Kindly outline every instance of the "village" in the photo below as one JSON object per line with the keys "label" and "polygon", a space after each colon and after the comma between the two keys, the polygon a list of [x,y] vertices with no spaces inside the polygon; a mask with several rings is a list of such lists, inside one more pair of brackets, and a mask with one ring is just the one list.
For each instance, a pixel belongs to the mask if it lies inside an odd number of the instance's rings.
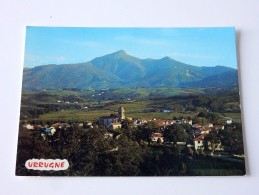
{"label": "village", "polygon": [[[175,120],[173,119],[158,119],[154,118],[150,119],[126,117],[126,112],[123,107],[119,107],[117,114],[110,114],[110,116],[101,116],[98,121],[88,121],[71,123],[59,122],[43,126],[38,124],[32,124],[28,123],[23,125],[23,128],[33,131],[37,131],[40,135],[41,139],[46,140],[46,137],[52,137],[59,131],[65,131],[68,129],[73,129],[74,125],[82,129],[92,129],[100,127],[104,128],[106,132],[104,138],[118,139],[125,131],[125,129],[136,129],[139,131],[145,131],[148,136],[138,136],[135,141],[148,145],[172,145],[177,146],[183,149],[188,149],[189,153],[192,157],[194,152],[205,155],[205,153],[212,155],[216,152],[224,152],[224,146],[221,142],[221,133],[224,129],[226,125],[231,128],[235,128],[232,119],[227,117],[223,118],[224,124],[214,124],[209,122],[205,124],[197,123],[193,123],[193,120],[184,118]],[[169,131],[176,128],[176,131],[171,132]],[[182,128],[177,130],[177,126]],[[183,134],[179,136],[175,134]],[[151,127],[148,127],[151,123]],[[59,141],[57,139],[53,141]]]}

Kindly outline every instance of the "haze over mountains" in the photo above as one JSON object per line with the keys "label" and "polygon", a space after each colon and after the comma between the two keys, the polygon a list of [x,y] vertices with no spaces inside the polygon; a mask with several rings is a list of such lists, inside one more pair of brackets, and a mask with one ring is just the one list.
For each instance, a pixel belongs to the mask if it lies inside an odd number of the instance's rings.
{"label": "haze over mountains", "polygon": [[140,59],[129,55],[123,50],[100,57],[98,57],[89,62],[75,64],[55,65],[47,65],[37,66],[33,68],[24,68],[23,79],[23,89],[54,89],[67,88],[90,89],[106,89],[126,87],[126,88],[141,87],[217,87],[232,86],[238,84],[238,73],[236,69],[222,66],[208,67],[200,67],[186,64],[167,57],[160,59]]}

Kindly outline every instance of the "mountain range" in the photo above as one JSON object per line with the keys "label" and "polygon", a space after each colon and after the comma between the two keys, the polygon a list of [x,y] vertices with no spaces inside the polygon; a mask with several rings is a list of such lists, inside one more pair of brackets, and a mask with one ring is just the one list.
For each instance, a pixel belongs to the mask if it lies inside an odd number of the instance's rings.
{"label": "mountain range", "polygon": [[23,89],[54,89],[67,88],[90,89],[97,89],[118,88],[125,87],[129,88],[140,87],[216,87],[232,86],[238,84],[238,73],[236,69],[222,66],[208,67],[202,67],[186,64],[175,60],[169,57],[165,57],[160,59],[140,59],[127,54],[124,50],[120,50],[120,51],[96,58],[88,62],[74,64],[52,65],[47,65],[37,66],[33,68],[24,68],[23,73]]}

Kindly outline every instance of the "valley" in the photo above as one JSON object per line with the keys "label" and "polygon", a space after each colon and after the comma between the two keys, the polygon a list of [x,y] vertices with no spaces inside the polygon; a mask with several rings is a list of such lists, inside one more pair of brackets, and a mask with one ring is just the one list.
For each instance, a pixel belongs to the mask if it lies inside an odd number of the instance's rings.
{"label": "valley", "polygon": [[[71,64],[49,65],[42,65],[24,69],[21,103],[16,175],[91,176],[143,176],[240,175],[245,175],[245,168],[239,92],[237,69],[221,66],[205,67],[195,66],[177,61],[169,57],[158,59],[140,59],[128,54],[123,50],[95,58],[88,62]],[[66,159],[69,165],[67,170],[61,170],[57,172],[43,172],[36,170],[29,170],[23,166],[28,159]]]}

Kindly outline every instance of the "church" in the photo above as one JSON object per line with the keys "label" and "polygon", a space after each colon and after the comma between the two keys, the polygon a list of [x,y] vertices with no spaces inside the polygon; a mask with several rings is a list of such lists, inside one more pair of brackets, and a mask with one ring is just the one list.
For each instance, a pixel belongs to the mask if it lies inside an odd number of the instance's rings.
{"label": "church", "polygon": [[99,121],[100,125],[104,125],[107,129],[108,128],[114,129],[121,128],[121,126],[120,122],[121,122],[126,119],[125,113],[125,109],[123,107],[119,107],[118,111],[118,115],[112,114],[109,116],[104,116],[100,117]]}

